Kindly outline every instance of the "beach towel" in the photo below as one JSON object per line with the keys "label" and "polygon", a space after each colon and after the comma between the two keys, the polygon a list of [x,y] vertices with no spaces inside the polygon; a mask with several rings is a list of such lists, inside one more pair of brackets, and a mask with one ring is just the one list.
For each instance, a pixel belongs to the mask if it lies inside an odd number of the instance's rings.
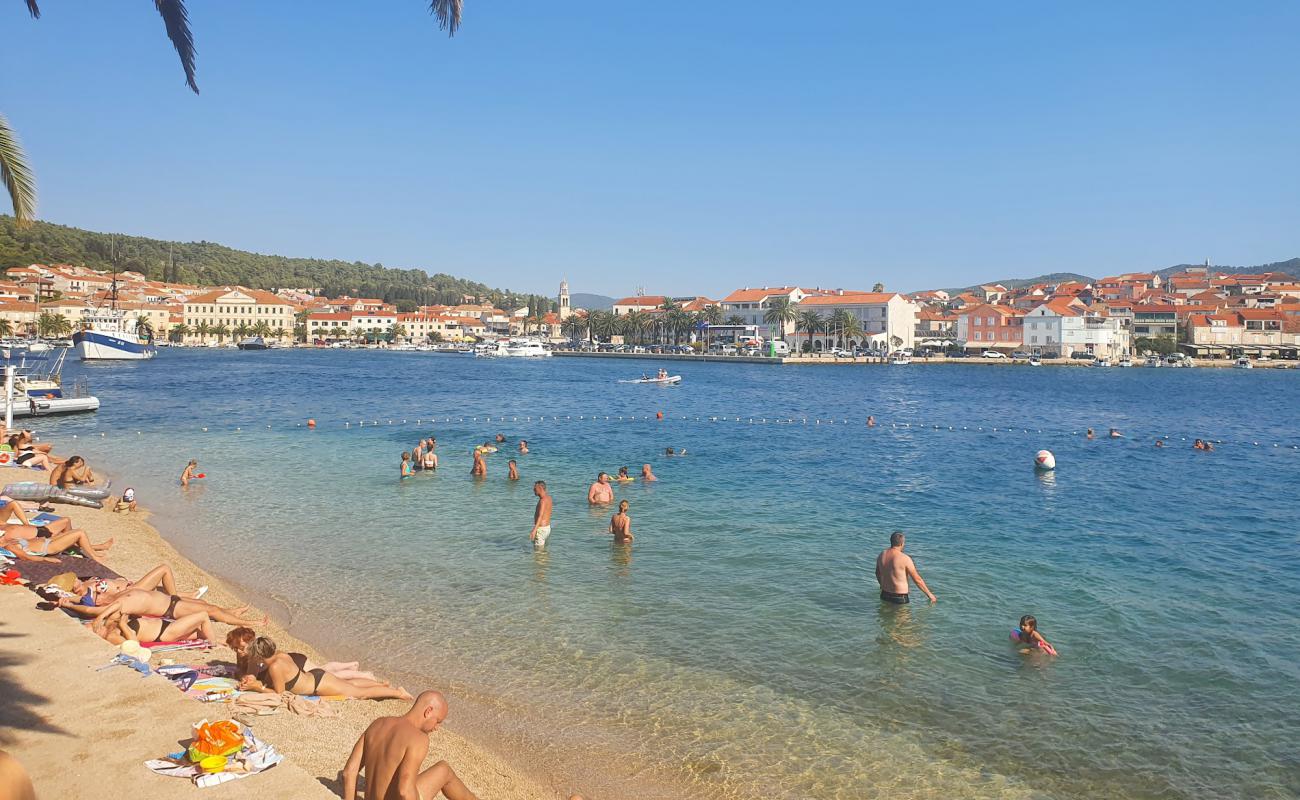
{"label": "beach towel", "polygon": [[329,704],[319,699],[313,699],[288,692],[277,694],[270,692],[241,692],[232,702],[232,713],[243,714],[266,715],[276,713],[282,706],[298,716],[329,718],[338,717],[340,713]]}
{"label": "beach towel", "polygon": [[[203,773],[198,766],[190,761],[186,751],[171,753],[161,759],[151,759],[143,762],[145,767],[160,775],[190,779],[196,786],[203,788],[252,776],[271,768],[283,761],[283,757],[272,745],[256,738],[251,728],[244,726],[241,731],[245,743],[236,754],[230,755],[226,771],[209,774]],[[204,724],[195,726],[195,732],[200,731]],[[219,722],[217,726],[228,726],[229,722]]]}

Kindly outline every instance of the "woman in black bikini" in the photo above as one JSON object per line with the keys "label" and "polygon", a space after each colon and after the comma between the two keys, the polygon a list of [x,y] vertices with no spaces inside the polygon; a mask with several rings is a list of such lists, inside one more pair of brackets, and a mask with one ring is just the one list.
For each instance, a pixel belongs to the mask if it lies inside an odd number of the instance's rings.
{"label": "woman in black bikini", "polygon": [[211,642],[216,638],[208,614],[200,612],[173,619],[131,616],[117,613],[110,616],[97,618],[91,625],[93,632],[116,646],[129,639],[143,644],[201,639]]}
{"label": "woman in black bikini", "polygon": [[95,619],[103,619],[112,615],[165,617],[175,619],[197,613],[203,613],[215,621],[230,625],[262,625],[266,623],[266,618],[254,621],[246,620],[239,615],[247,610],[248,606],[232,609],[225,608],[201,601],[144,589],[130,589],[120,594],[111,604],[101,608]]}
{"label": "woman in black bikini", "polygon": [[28,432],[21,432],[10,437],[8,443],[15,454],[15,464],[32,468],[39,467],[45,469],[51,469],[56,463],[48,453],[37,448]]}
{"label": "woman in black bikini", "polygon": [[359,680],[344,680],[319,668],[304,670],[291,654],[278,652],[275,643],[266,637],[256,637],[248,647],[245,661],[249,671],[240,682],[240,690],[250,691],[289,692],[299,695],[338,695],[352,698],[377,700],[396,699],[410,701],[414,698],[403,688]]}

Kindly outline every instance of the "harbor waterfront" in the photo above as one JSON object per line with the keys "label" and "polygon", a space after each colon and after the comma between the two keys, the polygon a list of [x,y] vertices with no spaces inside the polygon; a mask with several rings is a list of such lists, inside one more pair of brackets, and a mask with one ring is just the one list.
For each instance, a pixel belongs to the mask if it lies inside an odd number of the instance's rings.
{"label": "harbor waterfront", "polygon": [[[654,367],[614,360],[435,358],[369,351],[164,350],[153,362],[68,367],[69,380],[85,375],[104,404],[99,414],[38,420],[39,433],[111,470],[158,514],[157,525],[189,558],[273,603],[294,633],[333,651],[478,701],[481,734],[603,797],[669,797],[653,776],[688,782],[697,797],[1294,797],[1300,787],[1294,744],[1300,737],[1300,630],[1293,600],[1300,589],[1294,486],[1300,485],[1300,389],[1295,372],[1151,370],[859,370],[775,371],[751,365],[681,364],[678,388],[618,384]],[[939,603],[886,608],[878,601],[871,565],[892,531],[900,529]],[[630,550],[609,545],[607,509],[589,510],[584,492],[597,471],[650,463],[661,480],[614,487],[629,502],[637,540]],[[544,552],[528,547],[532,481],[541,478],[555,497],[555,529]],[[1018,655],[1006,634],[1028,612],[1062,654],[1052,659]],[[399,452],[435,434],[442,468],[399,482]],[[469,479],[469,449],[502,431],[509,439],[482,482]],[[188,458],[199,458],[208,478],[180,493],[175,477]],[[1043,447],[1056,453],[1057,470],[1036,474],[1032,458]],[[1087,441],[1085,428],[1120,428],[1124,439]],[[505,481],[505,458],[518,459],[522,481]],[[1198,436],[1221,442],[1212,454],[1191,449]],[[664,458],[665,447],[687,448],[687,457]]]}

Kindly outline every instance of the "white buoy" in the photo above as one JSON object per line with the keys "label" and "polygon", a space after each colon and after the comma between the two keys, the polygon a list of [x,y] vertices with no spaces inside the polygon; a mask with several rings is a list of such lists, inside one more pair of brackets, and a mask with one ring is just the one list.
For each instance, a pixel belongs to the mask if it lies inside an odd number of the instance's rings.
{"label": "white buoy", "polygon": [[1056,464],[1054,456],[1050,451],[1044,449],[1037,452],[1035,459],[1035,468],[1046,471],[1055,469]]}

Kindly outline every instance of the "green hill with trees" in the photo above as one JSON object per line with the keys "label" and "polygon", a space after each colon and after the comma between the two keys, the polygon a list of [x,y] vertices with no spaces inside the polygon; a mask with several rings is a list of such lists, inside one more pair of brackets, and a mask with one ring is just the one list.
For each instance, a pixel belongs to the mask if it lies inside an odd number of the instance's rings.
{"label": "green hill with trees", "polygon": [[31,264],[69,264],[104,270],[113,270],[115,251],[118,271],[136,271],[153,280],[204,285],[240,285],[256,289],[315,288],[328,297],[346,295],[381,298],[407,312],[419,305],[461,303],[466,295],[508,310],[527,306],[533,312],[555,310],[552,298],[493,288],[484,284],[440,273],[433,275],[421,269],[396,269],[377,264],[259,254],[208,242],[172,242],[143,237],[95,232],[39,221],[21,228],[13,217],[0,215],[0,269]]}

